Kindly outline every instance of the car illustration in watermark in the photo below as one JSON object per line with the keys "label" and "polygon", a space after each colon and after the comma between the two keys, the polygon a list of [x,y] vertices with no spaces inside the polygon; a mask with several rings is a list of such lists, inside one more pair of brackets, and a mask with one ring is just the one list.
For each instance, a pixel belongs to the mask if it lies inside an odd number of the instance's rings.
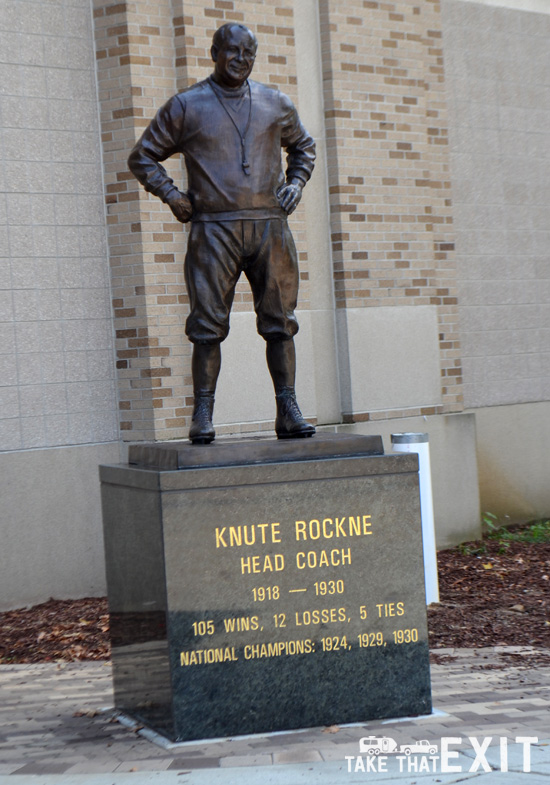
{"label": "car illustration in watermark", "polygon": [[435,755],[438,751],[438,745],[426,740],[412,742],[402,745],[398,745],[396,741],[390,737],[384,737],[368,736],[360,739],[359,748],[361,753],[369,755],[392,754],[398,754],[409,755],[414,754]]}
{"label": "car illustration in watermark", "polygon": [[429,740],[422,740],[402,745],[401,746],[399,751],[405,755],[417,754],[434,755],[438,753],[438,745],[428,741]]}

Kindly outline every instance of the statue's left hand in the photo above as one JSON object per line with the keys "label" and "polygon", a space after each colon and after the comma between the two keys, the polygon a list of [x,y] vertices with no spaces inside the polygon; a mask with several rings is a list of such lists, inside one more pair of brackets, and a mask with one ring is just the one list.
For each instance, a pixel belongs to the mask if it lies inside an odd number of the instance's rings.
{"label": "statue's left hand", "polygon": [[175,217],[182,223],[186,223],[190,220],[193,213],[193,206],[187,194],[180,192],[178,197],[172,198],[168,200],[168,204]]}
{"label": "statue's left hand", "polygon": [[277,194],[281,207],[285,210],[288,215],[292,214],[298,205],[302,195],[302,185],[295,182],[293,183],[287,183],[278,190]]}

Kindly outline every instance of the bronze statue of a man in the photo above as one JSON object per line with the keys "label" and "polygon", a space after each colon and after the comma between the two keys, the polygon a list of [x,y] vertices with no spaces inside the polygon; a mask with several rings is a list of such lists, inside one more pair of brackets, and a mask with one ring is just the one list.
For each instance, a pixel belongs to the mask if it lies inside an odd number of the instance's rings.
{"label": "bronze statue of a man", "polygon": [[[252,287],[258,331],[266,341],[267,364],[274,384],[277,409],[275,429],[279,439],[313,436],[315,429],[302,416],[295,397],[295,348],[293,339],[299,328],[294,314],[298,289],[297,255],[286,217],[295,209],[315,164],[315,143],[301,123],[291,100],[279,91],[250,80],[258,43],[253,33],[244,25],[229,23],[216,30],[211,49],[214,71],[212,75],[171,98],[158,112],[130,154],[129,168],[145,188],[166,203],[181,223],[192,222],[185,262],[185,277],[191,308],[185,332],[193,344],[192,369],[194,393],[194,409],[189,437],[193,443],[208,444],[216,437],[212,422],[215,389],[221,363],[220,343],[227,337],[235,287],[242,271]],[[181,193],[160,162],[177,153],[184,155],[188,178],[188,191]],[[286,150],[286,174],[282,171],[281,148]]]}

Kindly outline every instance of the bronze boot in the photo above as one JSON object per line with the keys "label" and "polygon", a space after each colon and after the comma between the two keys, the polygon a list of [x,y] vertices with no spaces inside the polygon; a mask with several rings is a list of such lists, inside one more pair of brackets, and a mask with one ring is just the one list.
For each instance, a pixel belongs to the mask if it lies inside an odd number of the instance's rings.
{"label": "bronze boot", "polygon": [[214,392],[202,392],[194,396],[194,408],[191,427],[189,433],[189,439],[194,444],[208,444],[214,440],[215,436],[215,432],[212,421],[214,402]]}
{"label": "bronze boot", "polygon": [[278,439],[284,439],[310,437],[315,434],[315,428],[304,419],[296,400],[295,391],[293,387],[283,387],[276,394],[277,414],[275,428]]}

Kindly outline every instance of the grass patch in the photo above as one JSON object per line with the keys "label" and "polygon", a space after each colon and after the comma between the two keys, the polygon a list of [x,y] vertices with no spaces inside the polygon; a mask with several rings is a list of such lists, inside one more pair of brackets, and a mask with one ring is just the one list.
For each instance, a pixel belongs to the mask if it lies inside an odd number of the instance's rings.
{"label": "grass patch", "polygon": [[482,520],[484,532],[482,540],[478,541],[460,544],[457,549],[464,555],[481,555],[487,552],[487,541],[492,541],[498,543],[500,553],[504,553],[513,542],[531,543],[550,543],[550,519],[546,518],[532,521],[524,524],[516,524],[509,527],[504,525],[501,520],[494,513],[486,512],[482,514]]}
{"label": "grass patch", "polygon": [[525,524],[517,525],[506,527],[502,525],[497,516],[491,513],[483,513],[482,520],[486,528],[486,533],[485,537],[490,540],[495,540],[502,544],[514,542],[541,543],[545,543],[550,542],[550,519],[543,519],[531,521]]}

